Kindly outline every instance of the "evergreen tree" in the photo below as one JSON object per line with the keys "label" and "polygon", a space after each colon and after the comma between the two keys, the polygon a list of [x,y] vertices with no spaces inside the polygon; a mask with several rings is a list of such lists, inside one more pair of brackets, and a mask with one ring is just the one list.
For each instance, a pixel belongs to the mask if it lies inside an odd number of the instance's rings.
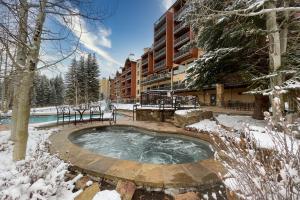
{"label": "evergreen tree", "polygon": [[81,57],[79,63],[79,65],[77,69],[77,73],[78,91],[79,93],[78,98],[78,102],[81,104],[86,103],[86,71],[86,63],[84,57]]}
{"label": "evergreen tree", "polygon": [[62,105],[64,102],[64,96],[65,88],[63,79],[61,75],[60,75],[56,77],[55,76],[54,83],[55,90],[56,96],[56,105]]}
{"label": "evergreen tree", "polygon": [[68,71],[65,77],[66,78],[65,81],[66,86],[65,99],[67,103],[73,105],[78,104],[78,76],[77,78],[78,72],[78,63],[76,59],[74,58],[72,61]]}
{"label": "evergreen tree", "polygon": [[[196,34],[196,46],[204,50],[204,55],[196,61],[194,65],[188,69],[188,81],[191,88],[201,89],[206,85],[218,83],[225,83],[229,81],[241,82],[250,84],[261,85],[262,82],[256,83],[252,82],[253,78],[266,74],[268,71],[268,52],[266,46],[265,18],[259,16],[249,17],[241,17],[234,15],[206,18],[206,20],[195,17],[194,13],[201,13],[203,6],[212,10],[217,10],[221,11],[226,10],[228,6],[235,7],[232,9],[238,9],[245,6],[243,0],[235,4],[230,4],[233,2],[224,0],[220,1],[206,0],[201,4],[197,1],[190,1],[191,12],[186,14],[186,22],[192,25],[193,30]],[[262,85],[267,85],[266,83]]]}
{"label": "evergreen tree", "polygon": [[89,102],[95,102],[99,100],[99,77],[100,73],[99,66],[98,66],[95,54],[94,53],[93,58],[91,54],[89,55],[91,62],[87,69],[88,85],[87,89],[89,98]]}

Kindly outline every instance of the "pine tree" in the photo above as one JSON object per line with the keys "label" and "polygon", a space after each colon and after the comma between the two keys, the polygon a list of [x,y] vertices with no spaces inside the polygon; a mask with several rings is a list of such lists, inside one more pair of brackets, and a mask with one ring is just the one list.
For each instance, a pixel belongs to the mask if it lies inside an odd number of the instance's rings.
{"label": "pine tree", "polygon": [[62,105],[64,102],[64,96],[65,88],[62,76],[61,75],[54,77],[54,84],[56,95],[56,105]]}
{"label": "pine tree", "polygon": [[78,63],[76,59],[74,58],[72,61],[68,71],[65,77],[66,78],[65,81],[66,86],[65,99],[68,104],[74,105],[78,104],[78,79],[77,75],[79,70],[78,69]]}
{"label": "pine tree", "polygon": [[91,102],[95,102],[99,100],[99,80],[100,72],[99,68],[95,54],[94,54],[92,58],[91,66],[90,67],[88,71],[88,76],[89,82],[88,86],[89,100]]}
{"label": "pine tree", "polygon": [[79,104],[87,103],[86,102],[86,69],[86,63],[84,57],[81,57],[79,61],[79,64],[77,68],[77,73],[78,91],[78,100]]}

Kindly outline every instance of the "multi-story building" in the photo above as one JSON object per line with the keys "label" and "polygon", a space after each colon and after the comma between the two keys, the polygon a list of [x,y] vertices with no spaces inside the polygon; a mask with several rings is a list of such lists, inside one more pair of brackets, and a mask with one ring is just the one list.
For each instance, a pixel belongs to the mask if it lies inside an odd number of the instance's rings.
{"label": "multi-story building", "polygon": [[99,88],[100,100],[107,99],[110,97],[110,84],[108,79],[104,78],[100,80],[99,84]]}
{"label": "multi-story building", "polygon": [[193,35],[190,27],[183,24],[180,20],[179,16],[186,8],[184,0],[179,0],[174,3],[172,7],[157,20],[154,25],[154,42],[153,47],[146,50],[142,57],[142,72],[143,77],[142,84],[142,91],[151,90],[173,90],[182,87],[182,82],[185,78],[185,70],[190,63],[200,56],[200,51],[196,48],[192,48],[182,51],[184,50],[179,49],[191,41],[193,37]]}
{"label": "multi-story building", "polygon": [[141,82],[142,72],[141,74],[142,70],[142,63],[141,59],[139,59],[137,60],[136,69],[136,99],[138,102],[140,98],[141,88]]}
{"label": "multi-story building", "polygon": [[137,69],[136,71],[137,66],[137,62],[133,57],[133,55],[130,55],[126,60],[124,66],[122,67],[121,72],[117,71],[115,78],[110,80],[111,93],[110,98],[113,101],[123,101],[127,102],[134,101],[136,100],[137,86]]}

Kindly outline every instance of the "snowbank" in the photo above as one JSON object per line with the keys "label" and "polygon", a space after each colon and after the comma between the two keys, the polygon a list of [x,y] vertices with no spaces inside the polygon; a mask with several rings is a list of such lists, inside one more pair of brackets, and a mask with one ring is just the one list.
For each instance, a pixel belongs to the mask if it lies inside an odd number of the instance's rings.
{"label": "snowbank", "polygon": [[123,104],[119,103],[121,104],[116,103],[114,104],[113,105],[117,108],[115,109],[128,110],[133,110],[133,105],[135,104]]}
{"label": "snowbank", "polygon": [[238,130],[242,130],[244,129],[246,125],[253,126],[262,127],[264,127],[268,124],[263,120],[258,120],[254,119],[250,116],[243,116],[237,115],[233,116],[231,115],[221,114],[216,117],[216,119],[219,124],[231,129]]}
{"label": "snowbank", "polygon": [[190,109],[186,110],[177,110],[176,109],[175,114],[179,115],[184,116],[191,112],[198,111],[202,110],[200,109]]}
{"label": "snowbank", "polygon": [[217,133],[219,131],[219,127],[216,122],[217,121],[208,120],[210,119],[207,119],[203,120],[197,123],[186,126],[189,129],[194,129],[200,132],[202,131],[212,133]]}
{"label": "snowbank", "polygon": [[120,194],[116,191],[114,190],[112,191],[106,190],[102,191],[101,191],[96,194],[93,199],[94,200],[121,200]]}
{"label": "snowbank", "polygon": [[[65,174],[67,171],[68,164],[61,160],[56,155],[52,155],[49,153],[49,144],[48,139],[51,134],[55,134],[59,129],[43,130],[37,130],[31,125],[29,128],[29,135],[26,156],[26,160],[15,162],[12,159],[13,143],[9,141],[10,135],[10,131],[1,131],[0,134],[0,199],[42,199],[55,200],[60,199],[69,200],[73,200],[81,191],[74,193],[72,191],[74,184],[82,175],[79,175],[72,180],[64,183]],[[119,200],[116,190],[109,193],[101,193],[100,200]]]}

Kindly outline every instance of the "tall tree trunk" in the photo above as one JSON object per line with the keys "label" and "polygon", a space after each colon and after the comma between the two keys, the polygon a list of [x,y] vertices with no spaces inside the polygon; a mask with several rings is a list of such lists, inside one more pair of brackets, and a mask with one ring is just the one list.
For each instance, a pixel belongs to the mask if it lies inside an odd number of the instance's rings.
{"label": "tall tree trunk", "polygon": [[17,119],[16,127],[15,131],[16,131],[15,143],[13,151],[13,158],[15,161],[25,159],[27,142],[28,136],[28,126],[30,114],[31,100],[31,94],[33,86],[34,75],[35,73],[38,60],[41,42],[41,35],[43,30],[43,26],[45,21],[45,15],[46,17],[45,11],[47,0],[40,0],[40,4],[39,11],[36,21],[35,28],[32,41],[34,42],[29,48],[28,54],[27,56],[25,70],[22,74],[22,78],[18,97],[19,101],[18,102]]}
{"label": "tall tree trunk", "polygon": [[[281,66],[281,50],[280,39],[279,28],[277,22],[276,10],[271,12],[266,13],[266,25],[268,33],[269,45],[269,64],[270,72],[277,73],[279,69]],[[276,106],[274,99],[274,95],[270,95],[270,99],[272,107],[272,111],[275,122],[278,122],[281,117],[281,112],[280,107]],[[271,79],[271,84],[270,82],[271,89],[274,89],[276,85],[281,85],[282,83],[282,79],[281,75],[279,75],[272,78]],[[266,3],[266,9],[275,9],[276,7],[276,2],[275,0],[271,0]]]}
{"label": "tall tree trunk", "polygon": [[20,68],[26,64],[27,48],[26,43],[27,45],[28,29],[27,31],[28,25],[28,4],[27,0],[20,0],[20,6],[18,14],[19,23],[18,24],[19,29],[18,30],[18,37],[19,41],[16,48],[17,50],[16,59],[16,63],[20,66],[15,66],[14,68],[15,70],[13,78],[13,106],[12,111],[11,132],[11,136],[10,138],[13,142],[16,138],[16,130],[18,118],[17,116],[18,110],[18,104],[19,98],[18,96],[20,92],[20,82],[22,77],[20,75],[21,70],[25,70]]}
{"label": "tall tree trunk", "polygon": [[13,159],[16,160],[21,160],[25,158],[26,152],[27,143],[28,135],[28,128],[30,113],[31,93],[33,84],[34,72],[32,71],[27,71],[22,74],[23,77],[20,86],[19,95],[18,95],[20,99],[19,99],[18,103],[17,122],[15,131],[17,133],[15,137],[15,143],[13,151]]}

